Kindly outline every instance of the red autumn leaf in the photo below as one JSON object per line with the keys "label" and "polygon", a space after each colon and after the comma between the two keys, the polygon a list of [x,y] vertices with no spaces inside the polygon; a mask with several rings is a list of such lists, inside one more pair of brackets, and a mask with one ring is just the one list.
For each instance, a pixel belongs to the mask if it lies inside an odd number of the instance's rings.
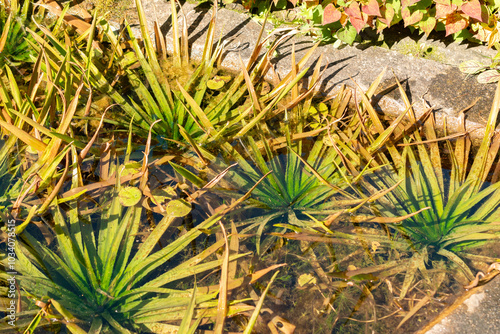
{"label": "red autumn leaf", "polygon": [[359,18],[353,17],[349,17],[349,20],[356,30],[358,34],[362,30],[365,25],[366,24],[364,20]]}
{"label": "red autumn leaf", "polygon": [[451,2],[450,0],[435,0],[433,1],[437,4],[441,4],[447,6],[449,6]]}
{"label": "red autumn leaf", "polygon": [[348,8],[345,9],[345,13],[351,18],[355,18],[362,19],[361,13],[360,11],[359,4],[355,1],[353,1]]}
{"label": "red autumn leaf", "polygon": [[294,7],[295,7],[298,1],[299,0],[289,0],[287,1],[291,2]]}
{"label": "red autumn leaf", "polygon": [[409,9],[407,8],[403,8],[401,12],[404,22],[404,26],[406,27],[414,24],[422,20],[424,14],[420,11],[415,11],[415,12],[411,14]]}
{"label": "red autumn leaf", "polygon": [[324,8],[323,17],[322,23],[323,25],[338,21],[341,17],[342,16],[341,12],[337,9],[330,3]]}
{"label": "red autumn leaf", "polygon": [[381,15],[378,2],[376,1],[378,0],[369,0],[367,5],[363,5],[362,8],[362,12],[369,15],[377,16],[381,16]]}
{"label": "red autumn leaf", "polygon": [[461,8],[462,12],[463,12],[469,16],[477,20],[482,21],[482,16],[481,5],[479,1],[477,0],[472,0],[472,1],[464,3]]}
{"label": "red autumn leaf", "polygon": [[458,13],[452,13],[446,17],[445,26],[446,32],[446,36],[457,32],[462,30],[467,27],[468,23],[466,19],[463,16]]}
{"label": "red autumn leaf", "polygon": [[436,19],[442,18],[454,12],[455,12],[458,7],[455,4],[449,5],[438,4],[440,3],[436,4],[436,16],[435,14]]}

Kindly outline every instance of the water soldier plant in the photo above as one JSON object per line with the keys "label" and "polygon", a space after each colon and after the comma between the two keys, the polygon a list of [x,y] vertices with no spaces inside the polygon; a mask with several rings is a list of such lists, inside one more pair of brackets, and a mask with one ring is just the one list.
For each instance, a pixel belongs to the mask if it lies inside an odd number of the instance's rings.
{"label": "water soldier plant", "polygon": [[[358,277],[371,276],[371,280],[382,280],[398,273],[405,273],[398,300],[403,301],[419,272],[434,296],[445,278],[440,270],[451,271],[464,278],[460,281],[473,280],[474,276],[466,262],[468,258],[489,265],[496,258],[475,255],[467,251],[499,238],[500,226],[497,221],[500,205],[497,152],[499,147],[499,136],[494,130],[500,106],[500,85],[497,90],[485,131],[484,138],[470,165],[471,143],[463,122],[460,133],[447,136],[446,130],[443,138],[437,137],[434,117],[431,108],[417,120],[410,102],[401,85],[397,83],[406,105],[407,110],[387,127],[369,101],[382,77],[383,72],[365,94],[361,91],[361,102],[347,129],[350,140],[341,148],[347,157],[359,157],[348,160],[353,168],[359,161],[374,169],[360,176],[358,186],[351,189],[360,197],[386,189],[384,196],[366,201],[370,214],[365,210],[348,218],[356,227],[349,233],[336,231],[330,226],[331,232],[322,227],[315,234],[308,229],[295,234],[289,233],[283,237],[305,241],[358,245],[364,248],[374,265],[332,272],[332,276],[355,282]],[[399,326],[403,324],[429,301],[428,295],[404,317]],[[342,222],[343,212],[331,216],[323,222]],[[383,263],[378,264],[380,249],[385,249],[388,257]],[[373,224],[382,225],[383,229],[369,228]],[[443,146],[447,148],[448,156],[442,156]],[[346,133],[336,132],[339,138],[345,137]],[[403,123],[404,116],[408,117],[408,123]]]}
{"label": "water soldier plant", "polygon": [[[212,255],[228,240],[221,239],[195,256],[179,262],[179,254],[206,229],[215,224],[240,201],[205,220],[183,235],[170,240],[167,246],[155,251],[159,240],[178,218],[187,215],[191,207],[176,199],[168,203],[165,215],[154,229],[136,249],[135,245],[143,216],[141,189],[146,192],[144,187],[147,177],[147,164],[143,164],[138,185],[125,187],[121,183],[120,176],[127,169],[122,165],[117,165],[113,173],[114,164],[110,164],[110,173],[115,175],[116,185],[101,197],[100,206],[93,208],[82,201],[70,201],[65,213],[58,204],[51,207],[54,226],[44,226],[51,232],[45,236],[55,243],[43,244],[37,238],[36,228],[27,229],[19,235],[20,239],[16,247],[18,279],[21,289],[43,309],[28,327],[34,329],[41,320],[43,313],[59,320],[73,333],[118,331],[123,333],[179,329],[178,322],[185,317],[197,320],[192,327],[186,319],[181,326],[183,333],[193,332],[203,318],[215,318],[221,305],[216,296],[223,293],[218,286],[177,289],[172,283],[218,267],[224,262],[225,266],[246,254],[232,254],[220,259],[211,259]],[[223,319],[236,313],[254,309],[254,307],[225,300]],[[229,280],[225,277],[226,289],[234,289],[244,283],[243,279]],[[73,188],[78,185],[78,170],[73,170]],[[28,325],[28,318],[22,318],[18,325],[22,327]],[[165,265],[174,258],[176,265]],[[1,278],[6,279],[8,275],[0,273]]]}
{"label": "water soldier plant", "polygon": [[[385,200],[374,203],[373,211],[382,216],[401,216],[427,208],[430,208],[392,227],[411,242],[421,263],[417,267],[423,271],[428,256],[439,255],[449,260],[462,270],[468,279],[474,278],[472,272],[459,255],[467,256],[464,250],[482,245],[486,241],[499,238],[500,225],[496,222],[500,207],[500,195],[497,171],[491,176],[490,171],[495,164],[499,143],[499,137],[494,130],[500,106],[500,85],[498,88],[492,105],[483,140],[469,169],[470,141],[463,123],[462,132],[457,136],[438,138],[436,134],[434,117],[431,111],[427,112],[423,128],[425,135],[423,139],[418,128],[413,126],[418,122],[409,101],[398,82],[400,92],[405,101],[407,112],[412,128],[406,127],[403,131],[393,127],[392,134],[384,139],[388,147],[387,151],[375,143],[380,141],[381,137],[365,137],[369,141],[371,156],[380,162],[391,161],[392,170],[385,173],[376,173],[370,176],[369,180],[378,186],[391,186],[399,179],[403,181],[392,192],[386,195]],[[367,116],[374,125],[381,124],[376,113],[372,111]],[[440,141],[446,145],[448,156],[444,161],[439,146]],[[417,268],[409,271],[408,276],[412,276]],[[366,97],[363,102],[369,108]],[[447,164],[450,169],[446,172]]]}
{"label": "water soldier plant", "polygon": [[[327,145],[322,135],[327,129],[323,127],[304,133],[310,110],[314,109],[313,102],[315,87],[320,75],[321,58],[316,67],[303,101],[299,103],[299,88],[292,88],[291,102],[287,105],[272,111],[273,115],[284,113],[286,117],[279,130],[269,130],[275,126],[262,122],[256,126],[256,130],[249,133],[239,141],[242,147],[241,151],[253,163],[243,162],[240,155],[233,157],[239,160],[240,171],[229,173],[229,184],[225,186],[243,191],[248,188],[263,176],[267,176],[255,189],[246,203],[238,212],[243,218],[237,226],[249,225],[241,231],[245,233],[255,230],[257,238],[256,247],[259,254],[269,248],[274,237],[266,239],[265,246],[261,249],[261,237],[269,229],[269,225],[281,226],[284,233],[288,228],[307,228],[314,224],[307,216],[311,214],[325,217],[339,203],[329,200],[336,194],[340,196],[347,194],[343,189],[349,184],[345,179],[350,177],[342,164],[341,158],[333,148]],[[340,93],[332,108],[322,115],[326,123],[338,121],[342,115],[348,98]],[[237,192],[223,191],[225,195],[237,196]],[[276,119],[272,118],[267,123],[276,124]],[[291,74],[297,74],[293,68]]]}
{"label": "water soldier plant", "polygon": [[[122,31],[117,34],[96,14],[87,32],[66,32],[61,19],[53,30],[37,24],[30,32],[32,39],[27,41],[35,52],[29,87],[24,88],[13,69],[5,65],[0,76],[0,123],[3,135],[10,135],[0,150],[0,183],[18,181],[0,195],[0,206],[7,201],[9,208],[29,208],[17,215],[19,290],[22,308],[17,325],[32,332],[38,325],[55,331],[65,327],[72,332],[167,332],[192,333],[202,325],[222,334],[227,316],[254,310],[247,333],[255,323],[269,285],[254,308],[240,291],[231,296],[228,291],[247,285],[277,266],[259,263],[273,246],[284,246],[283,237],[300,240],[300,252],[294,254],[308,274],[299,286],[321,292],[334,329],[345,328],[341,319],[363,309],[363,301],[370,301],[365,321],[377,305],[374,296],[382,284],[390,307],[398,308],[381,316],[374,311],[373,322],[400,312],[402,303],[406,309],[400,327],[437,294],[450,269],[463,281],[474,278],[467,259],[494,262],[492,257],[476,255],[469,251],[499,237],[500,225],[494,221],[500,210],[498,147],[500,138],[494,130],[500,105],[500,85],[496,94],[481,147],[474,153],[464,124],[459,135],[437,136],[432,111],[417,119],[399,82],[399,89],[408,109],[388,125],[370,103],[383,74],[372,84],[354,110],[347,109],[351,94],[343,89],[329,105],[316,101],[321,62],[320,58],[308,85],[301,82],[314,47],[297,63],[292,50],[292,71],[268,91],[262,81],[276,46],[297,32],[289,29],[263,52],[271,38],[257,41],[253,55],[234,79],[220,74],[216,66],[225,46],[215,43],[216,1],[201,63],[192,64],[187,51],[187,27],[178,27],[176,1],[172,2],[173,55],[168,57],[159,26],[155,23],[156,49],[149,35],[141,2],[137,1],[143,46],[125,23],[130,38]],[[90,115],[96,93],[108,96],[127,117],[106,112]],[[240,241],[254,242],[258,255],[251,264],[241,265]],[[168,180],[148,180],[149,169],[156,168]],[[345,30],[352,29],[350,10],[342,12]],[[142,163],[130,159],[137,146],[145,154]],[[78,130],[81,124],[96,134],[88,141]],[[212,274],[199,281],[199,274],[209,271],[221,277],[216,285]],[[153,131],[159,144],[154,156],[150,153]],[[133,135],[147,135],[146,146],[131,145],[141,139]],[[201,250],[193,245],[202,235],[207,245]],[[411,294],[423,295],[417,304],[404,298]],[[288,255],[297,250],[291,242],[284,251]],[[231,222],[232,235],[226,236],[226,222]],[[246,276],[237,278],[237,262]],[[192,225],[178,226],[185,216]],[[15,149],[22,164],[10,157]],[[115,130],[129,129],[128,138]],[[254,263],[267,269],[253,272]],[[315,272],[321,282],[310,283]],[[279,277],[289,286],[294,279]],[[191,69],[179,76],[179,67]],[[423,277],[418,288],[412,282]],[[0,332],[12,329],[0,324]],[[332,245],[339,246],[338,259]],[[330,252],[326,260],[318,254]],[[35,158],[26,164],[28,153]],[[326,247],[313,249],[318,242]],[[125,150],[125,158],[115,152]],[[8,278],[3,270],[0,280]],[[426,292],[417,291],[423,284]],[[27,197],[36,192],[37,199]]]}
{"label": "water soldier plant", "polygon": [[0,5],[0,69],[5,64],[12,66],[18,66],[31,61],[32,50],[25,39],[30,38],[29,33],[25,30],[28,26],[33,27],[32,18],[35,14],[32,3],[28,0],[21,3],[18,0],[10,1],[1,0]]}

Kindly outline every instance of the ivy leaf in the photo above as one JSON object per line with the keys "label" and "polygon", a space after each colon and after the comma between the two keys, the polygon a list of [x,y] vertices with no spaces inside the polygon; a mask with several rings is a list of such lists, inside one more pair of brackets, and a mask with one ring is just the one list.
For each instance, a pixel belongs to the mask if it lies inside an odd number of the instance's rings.
{"label": "ivy leaf", "polygon": [[464,13],[473,18],[479,21],[480,21],[484,22],[482,16],[481,3],[477,0],[473,0],[471,1],[466,3],[462,5],[461,9]]}
{"label": "ivy leaf", "polygon": [[453,34],[466,28],[468,24],[468,22],[463,16],[458,13],[455,13],[448,15],[445,22],[446,36]]}
{"label": "ivy leaf", "polygon": [[500,74],[497,70],[491,69],[493,70],[488,70],[478,75],[477,80],[480,83],[491,83],[498,82],[500,78]]}
{"label": "ivy leaf", "polygon": [[407,8],[403,8],[401,12],[404,22],[404,26],[406,27],[414,24],[421,21],[423,17],[423,13],[420,11],[416,11],[412,14],[411,14],[409,9]]}
{"label": "ivy leaf", "polygon": [[337,34],[336,34],[339,39],[345,43],[351,45],[354,41],[357,35],[357,32],[355,28],[351,25],[346,25],[346,26],[338,30]]}
{"label": "ivy leaf", "polygon": [[381,16],[381,15],[378,2],[376,1],[378,0],[368,0],[368,1],[367,5],[363,5],[362,8],[362,12],[369,15],[377,16]]}
{"label": "ivy leaf", "polygon": [[324,8],[322,24],[324,25],[338,21],[341,17],[341,12],[330,3]]}

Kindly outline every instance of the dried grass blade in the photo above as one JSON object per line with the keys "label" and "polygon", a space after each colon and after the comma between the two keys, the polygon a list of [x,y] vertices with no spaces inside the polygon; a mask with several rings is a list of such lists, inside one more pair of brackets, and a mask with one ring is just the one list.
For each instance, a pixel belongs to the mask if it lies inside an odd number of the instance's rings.
{"label": "dried grass blade", "polygon": [[253,103],[253,106],[259,114],[262,111],[254,86],[246,68],[241,58],[241,55],[239,55],[240,67],[244,76],[245,81]]}
{"label": "dried grass blade", "polygon": [[250,319],[249,320],[248,324],[243,334],[251,334],[251,333],[259,315],[266,295],[270,287],[279,273],[279,271],[277,271],[272,277],[269,283],[266,288],[262,294]]}
{"label": "dried grass blade", "polygon": [[154,30],[155,42],[157,50],[157,51],[161,56],[163,60],[166,60],[167,56],[166,42],[164,37],[162,35],[161,30],[157,21],[155,19],[154,24]]}
{"label": "dried grass blade", "polygon": [[80,153],[80,161],[81,161],[85,158],[87,154],[90,150],[93,144],[97,138],[100,130],[103,124],[105,115],[106,115],[106,111],[104,111],[103,116],[102,114],[100,122],[94,134],[87,144],[82,150]]}
{"label": "dried grass blade", "polygon": [[215,130],[212,124],[204,112],[201,108],[196,102],[184,89],[178,82],[177,84],[179,89],[189,105],[200,121],[204,128],[202,128],[204,131],[209,133],[210,134],[214,134]]}
{"label": "dried grass blade", "polygon": [[173,50],[174,66],[180,67],[181,66],[180,45],[180,40],[178,28],[178,22],[176,6],[176,2],[175,0],[171,0],[171,10],[173,39]]}
{"label": "dried grass blade", "polygon": [[68,150],[65,156],[66,163],[65,168],[62,175],[58,182],[50,194],[44,202],[42,206],[37,213],[38,214],[43,214],[58,194],[64,183],[69,169],[69,157]]}
{"label": "dried grass blade", "polygon": [[409,109],[408,107],[407,109],[396,118],[387,129],[385,129],[383,133],[372,143],[368,149],[368,153],[372,153],[376,151],[382,147],[390,138],[397,126],[399,125],[406,115]]}
{"label": "dried grass blade", "polygon": [[369,100],[370,99],[371,99],[375,93],[376,90],[380,84],[381,81],[384,76],[387,69],[387,67],[384,67],[384,69],[382,71],[372,83],[366,92],[367,93],[365,93]]}
{"label": "dried grass blade", "polygon": [[351,221],[356,222],[368,222],[386,224],[396,224],[401,222],[416,215],[425,210],[431,209],[429,208],[431,207],[426,207],[417,211],[403,216],[395,217],[386,217],[364,216],[355,216],[351,218]]}
{"label": "dried grass blade", "polygon": [[256,187],[273,171],[270,171],[260,178],[256,183],[245,195],[234,202],[227,208],[222,212],[222,215],[224,215],[233,209],[247,199]]}
{"label": "dried grass blade", "polygon": [[296,152],[290,148],[290,152],[291,152],[300,159],[303,164],[308,168],[321,183],[333,189],[338,191],[342,191],[342,189],[336,186],[331,184],[322,177],[311,165]]}
{"label": "dried grass blade", "polygon": [[224,256],[221,271],[221,278],[220,282],[219,295],[216,320],[214,330],[214,334],[222,334],[223,332],[225,320],[228,310],[227,300],[228,284],[228,280],[229,252],[230,252],[228,240],[226,232],[222,222],[218,221],[220,226],[223,234],[226,248],[224,254]]}
{"label": "dried grass blade", "polygon": [[190,332],[189,331],[189,327],[194,315],[196,303],[197,289],[196,283],[191,293],[191,296],[190,301],[187,307],[186,313],[183,317],[180,325],[177,332],[182,334]]}
{"label": "dried grass blade", "polygon": [[399,324],[396,329],[398,329],[408,320],[415,314],[424,306],[430,301],[430,299],[429,295],[427,295],[419,301],[405,316]]}
{"label": "dried grass blade", "polygon": [[[135,4],[137,9],[142,38],[143,39],[146,52],[154,71],[158,73],[160,72],[160,69],[156,55],[156,51],[153,46],[149,32],[147,27],[147,23],[146,14],[143,8],[141,0],[135,0]],[[176,18],[172,20],[174,26],[176,26]],[[171,1],[173,5],[175,11],[175,1]],[[175,14],[172,14],[173,19]]]}
{"label": "dried grass blade", "polygon": [[13,135],[34,149],[40,152],[44,152],[46,150],[47,146],[46,144],[29,134],[14,125],[10,124],[7,123],[1,120],[0,121],[0,126],[4,127],[7,130]]}
{"label": "dried grass blade", "polygon": [[[266,99],[274,97],[274,96],[279,94],[279,93],[287,84],[291,80],[293,80],[295,76],[294,76],[292,72],[290,72],[271,92],[266,95]],[[313,46],[307,52],[296,65],[297,71],[301,71],[304,66],[309,59],[313,54],[316,49],[319,45],[320,41]]]}
{"label": "dried grass blade", "polygon": [[[236,226],[234,222],[231,222],[231,239],[229,245],[229,249],[232,255],[233,254],[237,254],[239,249],[239,237],[238,232]],[[229,263],[228,270],[228,276],[231,281],[235,280],[237,268],[237,261],[233,261]]]}
{"label": "dried grass blade", "polygon": [[218,1],[214,1],[214,5],[210,22],[208,27],[207,36],[205,40],[205,43],[203,51],[202,59],[202,63],[204,63],[208,64],[210,61],[211,56],[212,56],[215,32],[215,26],[217,17],[218,5]]}
{"label": "dried grass blade", "polygon": [[260,54],[260,50],[261,50],[264,43],[260,42],[262,38],[270,11],[270,9],[266,10],[265,16],[260,29],[258,38],[257,38],[255,46],[251,55],[249,58],[247,66],[247,71],[250,71],[255,62],[259,56]]}
{"label": "dried grass blade", "polygon": [[435,143],[441,141],[453,139],[460,138],[464,137],[468,135],[468,132],[462,132],[464,133],[459,133],[442,137],[416,142],[397,144],[397,146],[401,147],[419,145]]}
{"label": "dried grass blade", "polygon": [[481,186],[486,175],[489,171],[485,169],[486,163],[488,159],[488,153],[492,138],[494,134],[497,119],[500,107],[500,83],[499,81],[497,88],[485,130],[485,133],[480,147],[477,153],[467,178],[467,181],[470,180],[474,183],[466,195],[468,199],[473,192],[476,192]]}
{"label": "dried grass blade", "polygon": [[10,24],[12,17],[12,12],[10,12],[6,22],[5,21],[4,27],[4,31],[3,31],[1,36],[0,37],[0,53],[2,53],[5,47],[7,39],[9,35],[10,28]]}

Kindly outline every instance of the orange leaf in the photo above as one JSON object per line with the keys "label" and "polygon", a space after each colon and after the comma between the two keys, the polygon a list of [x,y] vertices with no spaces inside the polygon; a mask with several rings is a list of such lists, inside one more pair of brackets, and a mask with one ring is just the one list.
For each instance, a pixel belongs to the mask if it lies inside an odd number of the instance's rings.
{"label": "orange leaf", "polygon": [[363,5],[362,8],[362,12],[369,15],[377,16],[381,16],[381,15],[378,2],[376,1],[378,0],[369,0],[367,5]]}
{"label": "orange leaf", "polygon": [[447,16],[445,21],[446,35],[447,36],[462,30],[466,28],[468,24],[468,22],[463,16],[458,13],[454,13]]}
{"label": "orange leaf", "polygon": [[381,14],[382,17],[378,19],[389,27],[390,27],[395,13],[394,8],[391,6],[384,6],[380,9],[382,9]]}
{"label": "orange leaf", "polygon": [[433,17],[428,17],[424,20],[420,21],[419,26],[426,35],[427,37],[432,32],[436,25],[436,19]]}
{"label": "orange leaf", "polygon": [[355,1],[353,1],[348,8],[345,9],[345,13],[351,18],[355,18],[362,19],[361,12],[359,6],[359,4]]}
{"label": "orange leaf", "polygon": [[342,16],[341,12],[337,9],[330,2],[324,9],[323,15],[323,19],[322,23],[323,25],[338,21],[341,17]]}
{"label": "orange leaf", "polygon": [[404,8],[412,5],[420,1],[421,0],[402,0],[401,3],[402,7]]}
{"label": "orange leaf", "polygon": [[479,21],[483,21],[482,16],[481,5],[479,1],[477,0],[473,0],[471,1],[463,4],[461,8],[462,12],[475,19]]}
{"label": "orange leaf", "polygon": [[444,6],[449,6],[451,1],[449,0],[435,0],[433,1],[437,4],[446,5]]}
{"label": "orange leaf", "polygon": [[435,18],[437,19],[445,17],[450,14],[454,12],[458,7],[455,5],[454,4],[450,5],[444,5],[439,3],[437,4],[436,5],[436,13]]}
{"label": "orange leaf", "polygon": [[361,19],[353,17],[350,17],[349,20],[356,30],[358,34],[362,30],[365,25],[365,22]]}
{"label": "orange leaf", "polygon": [[412,14],[411,14],[409,9],[407,8],[403,8],[401,12],[404,22],[404,26],[406,27],[414,24],[421,21],[423,17],[423,13],[420,11],[416,11]]}

